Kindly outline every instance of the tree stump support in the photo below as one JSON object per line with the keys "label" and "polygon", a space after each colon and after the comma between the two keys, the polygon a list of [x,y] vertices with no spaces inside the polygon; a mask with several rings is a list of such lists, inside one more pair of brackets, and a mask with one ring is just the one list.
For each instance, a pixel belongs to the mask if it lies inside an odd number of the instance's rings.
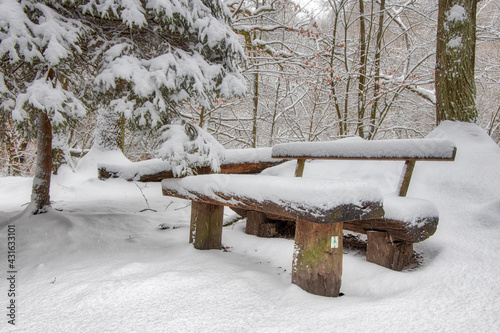
{"label": "tree stump support", "polygon": [[223,214],[224,206],[211,204],[198,201],[192,201],[191,216],[190,233],[189,242],[194,243],[194,247],[199,250],[216,249],[221,249],[222,230],[223,224]]}
{"label": "tree stump support", "polygon": [[343,251],[343,223],[315,223],[297,220],[296,224],[294,252],[292,274],[292,282],[308,292],[314,294],[323,296],[334,297],[339,296],[341,283]]}
{"label": "tree stump support", "polygon": [[276,223],[270,222],[269,221],[264,213],[256,211],[249,211],[246,213],[247,217],[246,228],[245,232],[248,234],[267,238],[274,237],[276,234]]}
{"label": "tree stump support", "polygon": [[374,263],[393,270],[400,271],[406,267],[411,263],[413,252],[413,243],[402,241],[393,241],[390,235],[384,231],[371,230],[366,232],[367,236],[367,244],[366,261]]}

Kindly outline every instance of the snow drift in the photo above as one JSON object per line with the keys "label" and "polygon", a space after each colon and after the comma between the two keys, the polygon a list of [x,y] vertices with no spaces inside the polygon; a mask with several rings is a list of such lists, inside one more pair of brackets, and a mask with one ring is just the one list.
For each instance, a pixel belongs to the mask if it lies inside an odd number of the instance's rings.
{"label": "snow drift", "polygon": [[[7,303],[6,286],[3,282],[0,306],[4,312],[0,326],[3,331],[38,332],[125,332],[134,331],[157,332],[226,332],[243,331],[288,332],[296,331],[377,332],[494,332],[500,329],[498,310],[500,306],[500,267],[497,256],[500,250],[500,149],[477,125],[445,122],[428,136],[452,140],[458,147],[456,162],[417,162],[408,196],[429,200],[439,208],[440,222],[435,236],[415,245],[415,249],[423,258],[423,264],[415,270],[395,272],[367,262],[354,252],[345,254],[342,286],[343,298],[326,298],[308,294],[289,282],[293,241],[284,239],[263,239],[245,234],[243,220],[223,229],[223,243],[227,250],[197,251],[187,242],[190,213],[187,201],[162,197],[159,183],[135,183],[114,179],[103,182],[83,173],[74,174],[67,168],[52,180],[53,211],[39,216],[22,215],[23,205],[29,201],[31,179],[8,177],[0,178],[0,247],[1,269],[6,272],[6,225],[15,225],[18,279],[16,300],[18,307],[16,326],[8,325],[5,315]],[[327,178],[352,177],[373,184],[390,194],[396,187],[403,162],[316,161],[306,164],[304,177]],[[294,163],[287,163],[265,171],[269,175],[293,176]]]}

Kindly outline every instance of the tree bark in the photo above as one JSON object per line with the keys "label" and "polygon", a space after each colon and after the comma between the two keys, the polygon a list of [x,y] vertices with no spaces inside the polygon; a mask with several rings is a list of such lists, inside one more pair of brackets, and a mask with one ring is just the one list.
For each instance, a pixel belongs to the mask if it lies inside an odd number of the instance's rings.
{"label": "tree bark", "polygon": [[476,88],[474,78],[476,35],[475,36],[476,22],[477,0],[439,0],[436,58],[435,80],[436,84],[436,103],[437,123],[446,120],[455,120],[474,123],[477,119],[477,109],[475,101]]}
{"label": "tree bark", "polygon": [[[122,178],[128,181],[153,182],[160,182],[164,179],[171,178],[176,178],[174,175],[170,165],[166,164],[164,170],[156,170],[151,173],[146,173],[139,176],[138,174],[140,170],[140,163],[138,163],[126,168],[114,165],[100,165],[98,169],[98,178],[102,180],[110,178]],[[225,174],[257,174],[270,167],[284,163],[287,160],[277,160],[271,162],[263,161],[265,162],[232,163],[222,164],[220,165],[221,169],[220,173]],[[207,174],[212,174],[213,172],[210,166],[205,166],[192,169],[196,175]]]}
{"label": "tree bark", "polygon": [[334,297],[339,296],[341,284],[343,251],[343,232],[342,223],[320,224],[297,220],[296,227],[293,264],[292,273],[292,282],[308,292],[314,294],[323,296]]}
{"label": "tree bark", "polygon": [[377,231],[373,230],[371,231],[367,231],[367,245],[366,260],[368,261],[393,270],[400,271],[406,268],[411,262],[413,254],[413,243],[401,241],[395,241],[386,231]]}
{"label": "tree bark", "polygon": [[276,223],[269,221],[264,213],[256,211],[247,211],[246,214],[247,219],[245,232],[248,234],[266,238],[274,237],[276,234]]}
{"label": "tree bark", "polygon": [[366,106],[365,100],[366,98],[366,84],[367,58],[367,50],[366,29],[364,5],[363,0],[359,0],[360,20],[360,56],[358,86],[358,132],[360,137],[365,138],[364,127],[364,121]]}
{"label": "tree bark", "polygon": [[44,213],[50,205],[50,196],[49,194],[52,168],[52,128],[50,120],[45,112],[39,110],[37,117],[37,160],[34,179],[33,180],[31,199],[32,214],[37,214]]}
{"label": "tree bark", "polygon": [[378,29],[376,39],[376,45],[374,65],[375,69],[374,80],[373,94],[374,96],[370,114],[370,131],[368,135],[368,139],[373,140],[376,132],[376,124],[377,118],[378,104],[380,97],[380,78],[382,43],[384,28],[385,2],[385,0],[380,0],[379,18]]}
{"label": "tree bark", "polygon": [[192,201],[190,235],[189,242],[194,243],[194,247],[199,250],[220,249],[221,245],[223,222],[223,206],[215,205],[207,203],[195,201]]}
{"label": "tree bark", "polygon": [[252,130],[252,140],[251,147],[256,149],[257,145],[257,129],[258,123],[257,125],[258,115],[259,93],[259,74],[258,72],[254,74],[254,89],[253,93],[254,93],[253,99]]}

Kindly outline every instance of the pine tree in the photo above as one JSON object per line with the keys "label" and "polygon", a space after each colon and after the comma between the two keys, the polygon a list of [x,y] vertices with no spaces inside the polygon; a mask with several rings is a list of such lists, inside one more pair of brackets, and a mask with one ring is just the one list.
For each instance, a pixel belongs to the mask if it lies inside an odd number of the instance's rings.
{"label": "pine tree", "polygon": [[0,50],[1,66],[3,81],[1,111],[17,121],[22,123],[27,132],[37,136],[37,165],[33,182],[32,202],[28,209],[35,214],[44,212],[50,204],[49,192],[52,164],[51,156],[52,128],[63,125],[68,119],[80,117],[85,114],[85,106],[73,92],[79,67],[72,66],[75,56],[82,52],[78,43],[82,32],[82,23],[58,13],[56,1],[43,2],[4,0],[0,5],[0,33],[1,37]]}
{"label": "pine tree", "polygon": [[33,184],[31,212],[43,213],[50,204],[51,149],[52,131],[66,124],[69,120],[84,116],[88,109],[111,111],[128,119],[135,119],[139,125],[156,125],[175,111],[175,106],[188,99],[208,108],[214,95],[228,97],[233,94],[242,94],[246,88],[238,66],[244,54],[229,25],[228,12],[220,0],[160,0],[138,1],[114,0],[64,0],[26,1],[5,0],[0,3],[0,15],[1,99],[0,110],[14,120],[24,123],[31,133],[37,133],[38,146],[37,167]]}
{"label": "pine tree", "polygon": [[[93,61],[99,64],[96,68],[94,83],[100,88],[97,100],[101,102],[95,107],[99,112],[95,143],[93,148],[102,151],[119,150],[123,143],[125,120],[135,126],[158,129],[178,118],[177,108],[186,100],[203,108],[210,109],[215,98],[228,98],[234,94],[241,95],[246,89],[244,80],[239,71],[239,66],[244,57],[242,48],[230,26],[227,8],[219,1],[195,0],[183,0],[179,1],[154,1],[129,3],[125,1],[115,1],[116,7],[99,6],[102,1],[88,1],[84,11],[89,26],[93,27],[92,39],[96,41]],[[171,156],[160,156],[168,160],[177,161]]]}

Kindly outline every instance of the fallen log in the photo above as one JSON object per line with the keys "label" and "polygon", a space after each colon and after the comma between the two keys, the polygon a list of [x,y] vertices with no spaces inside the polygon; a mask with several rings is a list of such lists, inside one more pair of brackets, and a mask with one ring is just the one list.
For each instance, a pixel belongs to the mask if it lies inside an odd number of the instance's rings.
{"label": "fallen log", "polygon": [[[171,165],[167,162],[159,159],[136,162],[127,165],[105,164],[98,165],[98,178],[102,180],[113,178],[121,178],[129,181],[152,182],[159,182],[164,179],[175,178]],[[253,149],[238,149],[226,150],[226,158],[220,166],[220,173],[225,174],[256,174],[261,172],[267,168],[278,165],[285,162],[286,160],[275,159],[271,157],[271,148],[257,148]],[[214,173],[209,166],[193,168],[193,174],[200,175],[209,174]]]}

